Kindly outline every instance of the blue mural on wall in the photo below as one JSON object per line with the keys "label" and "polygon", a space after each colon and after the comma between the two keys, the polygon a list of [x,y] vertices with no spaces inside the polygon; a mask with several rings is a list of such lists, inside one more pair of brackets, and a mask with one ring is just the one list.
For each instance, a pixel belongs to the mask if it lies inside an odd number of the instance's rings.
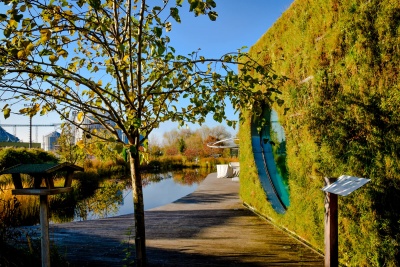
{"label": "blue mural on wall", "polygon": [[[290,204],[289,197],[289,190],[287,182],[286,153],[286,140],[283,128],[279,123],[276,111],[265,109],[261,117],[257,118],[253,118],[251,130],[252,140],[252,146],[256,165],[261,184],[267,196],[268,200],[276,212],[283,214]],[[260,121],[265,121],[263,126]]]}

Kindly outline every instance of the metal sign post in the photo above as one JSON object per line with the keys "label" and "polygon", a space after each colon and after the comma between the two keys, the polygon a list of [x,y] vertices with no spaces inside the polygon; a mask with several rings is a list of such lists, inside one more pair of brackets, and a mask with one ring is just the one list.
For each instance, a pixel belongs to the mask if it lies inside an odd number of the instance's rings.
{"label": "metal sign post", "polygon": [[[329,266],[331,267],[338,266],[338,197],[335,193],[326,192],[325,197],[325,216],[324,220],[325,224],[324,230],[325,252],[325,266]],[[328,186],[336,182],[337,178],[325,178],[325,182],[327,186]]]}
{"label": "metal sign post", "polygon": [[326,193],[325,200],[325,267],[334,267],[338,266],[338,195],[346,196],[353,192],[357,189],[361,187],[370,181],[370,179],[361,178],[343,175],[336,180],[336,178],[325,178],[326,186],[322,190]]}

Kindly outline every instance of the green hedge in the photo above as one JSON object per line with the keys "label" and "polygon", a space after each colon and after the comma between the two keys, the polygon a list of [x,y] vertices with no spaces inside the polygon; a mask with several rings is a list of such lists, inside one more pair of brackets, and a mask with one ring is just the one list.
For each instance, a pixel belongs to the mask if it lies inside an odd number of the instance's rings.
{"label": "green hedge", "polygon": [[2,148],[0,151],[0,169],[4,169],[9,168],[18,164],[35,164],[53,162],[58,162],[58,158],[54,155],[41,149],[14,148]]}
{"label": "green hedge", "polygon": [[252,154],[249,121],[240,128],[241,157],[241,179],[241,196],[244,201],[282,226],[294,232],[323,251],[323,236],[324,196],[321,190],[324,176],[337,177],[343,174],[371,178],[371,183],[347,197],[339,197],[339,253],[341,262],[350,266],[400,266],[400,260],[400,162],[400,75],[400,5],[398,1],[388,0],[359,1],[355,0],[297,0],[291,6],[265,35],[250,49],[250,53],[266,63],[272,63],[277,74],[286,76],[290,79],[281,87],[284,106],[274,107],[285,130],[287,141],[287,165],[289,172],[290,201],[291,205],[285,215],[277,215],[269,205],[260,186]]}

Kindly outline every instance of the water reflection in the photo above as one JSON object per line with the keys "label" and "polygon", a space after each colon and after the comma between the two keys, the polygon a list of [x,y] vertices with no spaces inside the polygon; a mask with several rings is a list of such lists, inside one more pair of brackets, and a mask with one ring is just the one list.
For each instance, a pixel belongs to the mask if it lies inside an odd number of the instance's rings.
{"label": "water reflection", "polygon": [[122,192],[126,186],[124,182],[120,182],[113,180],[106,180],[101,183],[99,188],[95,190],[94,195],[79,202],[77,204],[75,208],[75,215],[74,220],[86,220],[91,219],[104,218],[117,215],[120,205],[124,205],[123,196]]}
{"label": "water reflection", "polygon": [[285,184],[286,190],[288,190],[288,172],[286,164],[286,137],[283,128],[279,122],[278,115],[275,110],[271,110],[270,121],[271,121],[270,134],[271,141],[275,144],[272,148],[275,161],[280,177],[283,179],[283,183]]}
{"label": "water reflection", "polygon": [[[106,180],[89,183],[74,181],[73,185],[74,189],[71,193],[55,195],[49,197],[50,219],[50,223],[58,223],[103,218],[133,213],[132,191],[130,181],[130,179],[106,179]],[[149,173],[143,174],[143,186],[145,209],[149,209],[170,203],[194,191],[199,183],[204,180],[208,173],[208,170],[196,170],[188,169],[185,170],[166,173],[152,174]],[[33,225],[39,223],[38,208],[38,198],[34,196],[17,196],[19,204],[19,210],[20,218],[15,218],[15,225]],[[4,190],[1,194],[0,199],[6,199],[3,193],[8,191],[10,200],[12,198],[10,190]]]}
{"label": "water reflection", "polygon": [[[143,181],[144,205],[145,210],[165,205],[191,193],[197,188],[198,184],[204,180],[208,173],[206,170],[196,169],[195,170],[189,169],[177,171],[160,174],[146,174]],[[130,186],[128,186],[124,191],[124,198],[126,201],[120,208],[118,215],[128,214],[133,212],[132,193]]]}

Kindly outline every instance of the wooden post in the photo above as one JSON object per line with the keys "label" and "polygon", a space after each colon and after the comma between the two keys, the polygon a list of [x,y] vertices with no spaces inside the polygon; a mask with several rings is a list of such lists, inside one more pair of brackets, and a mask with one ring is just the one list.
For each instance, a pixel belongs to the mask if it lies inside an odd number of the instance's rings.
{"label": "wooden post", "polygon": [[23,187],[21,177],[22,176],[18,173],[12,173],[14,174],[10,174],[12,175],[12,179],[15,187],[15,189],[22,189]]}
{"label": "wooden post", "polygon": [[[332,193],[326,192],[325,199],[325,233],[324,238],[325,236],[325,267],[338,267],[338,195]],[[326,185],[330,185],[338,179],[335,178],[325,178]]]}
{"label": "wooden post", "polygon": [[64,187],[71,187],[72,185],[73,171],[67,171],[64,184]]}
{"label": "wooden post", "polygon": [[41,236],[41,251],[42,263],[42,267],[50,267],[50,253],[49,234],[49,230],[48,209],[48,196],[46,195],[40,195],[40,214]]}
{"label": "wooden post", "polygon": [[32,175],[34,178],[34,188],[36,189],[40,189],[42,182],[42,176],[40,175]]}

